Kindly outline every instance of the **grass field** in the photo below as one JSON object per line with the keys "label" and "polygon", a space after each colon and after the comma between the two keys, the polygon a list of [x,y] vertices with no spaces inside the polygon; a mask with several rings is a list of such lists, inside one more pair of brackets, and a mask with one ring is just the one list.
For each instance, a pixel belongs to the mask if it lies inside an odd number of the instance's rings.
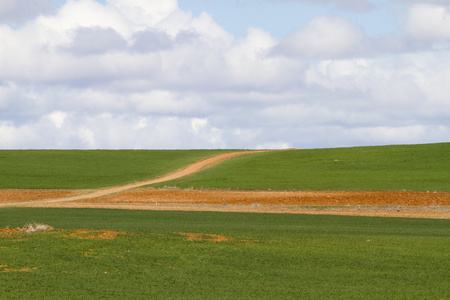
{"label": "grass field", "polygon": [[[238,157],[196,174],[173,181],[154,185],[155,187],[172,186],[182,187],[254,190],[403,190],[422,191],[450,191],[450,142],[439,144],[409,145],[280,151],[260,153]],[[0,188],[43,188],[86,189],[117,185],[156,177],[208,156],[231,151],[232,150],[197,150],[145,151],[125,150],[113,151],[97,150],[93,151],[35,150],[26,151],[4,150],[0,152]]]}
{"label": "grass field", "polygon": [[122,184],[156,177],[164,174],[206,157],[231,151],[228,150],[98,150],[0,150],[0,188],[33,189],[89,189]]}
{"label": "grass field", "polygon": [[398,190],[425,191],[450,191],[450,142],[439,144],[405,145],[302,150],[268,152],[239,157],[224,162],[213,168],[177,180],[152,185],[156,187],[173,186],[184,188],[204,188],[254,190]]}
{"label": "grass field", "polygon": [[[447,274],[450,267],[450,220],[275,214],[113,210],[101,209],[10,208],[0,210],[0,299],[168,299],[450,299]],[[414,190],[450,191],[450,143],[439,144],[282,151],[251,154],[235,158],[192,176],[160,185],[203,188],[277,190]],[[84,189],[115,185],[156,177],[208,156],[227,152],[222,150],[143,151],[8,151],[0,151],[0,188],[51,188]],[[1,229],[19,227],[32,221],[53,226],[55,230],[36,233],[12,232]]]}
{"label": "grass field", "polygon": [[[26,223],[34,221],[55,226],[55,231],[36,233],[17,233],[10,235],[0,235],[0,299],[97,299],[102,298],[129,299],[165,299],[169,298],[190,299],[301,299],[450,299],[448,281],[450,237],[450,221],[443,220],[268,214],[131,211],[121,210],[4,208],[0,212],[0,228],[22,226]],[[122,232],[116,235],[107,235],[106,230]],[[80,232],[80,230],[103,230],[99,232]],[[104,239],[109,236],[115,239]]]}

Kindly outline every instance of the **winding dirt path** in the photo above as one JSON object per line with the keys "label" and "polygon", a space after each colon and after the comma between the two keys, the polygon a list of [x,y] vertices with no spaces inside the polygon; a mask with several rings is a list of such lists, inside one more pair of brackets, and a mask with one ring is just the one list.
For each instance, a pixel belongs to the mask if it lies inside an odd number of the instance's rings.
{"label": "winding dirt path", "polygon": [[43,204],[69,202],[103,197],[109,195],[121,193],[128,190],[156,183],[168,181],[192,174],[215,165],[225,160],[235,157],[252,153],[257,153],[272,150],[262,150],[258,151],[244,151],[228,153],[218,155],[204,159],[157,178],[141,181],[120,186],[110,187],[98,189],[85,193],[59,198],[30,201],[6,202],[0,203],[0,207],[11,206],[27,206],[38,203]]}
{"label": "winding dirt path", "polygon": [[450,192],[370,191],[240,191],[140,188],[146,185],[167,181],[191,174],[212,166],[224,160],[234,157],[251,153],[257,153],[263,151],[244,151],[223,154],[202,160],[161,177],[120,186],[104,188],[96,190],[0,190],[0,207],[12,206],[33,207],[97,208],[147,210],[221,211],[229,212],[276,213],[315,214],[392,217],[450,219]]}

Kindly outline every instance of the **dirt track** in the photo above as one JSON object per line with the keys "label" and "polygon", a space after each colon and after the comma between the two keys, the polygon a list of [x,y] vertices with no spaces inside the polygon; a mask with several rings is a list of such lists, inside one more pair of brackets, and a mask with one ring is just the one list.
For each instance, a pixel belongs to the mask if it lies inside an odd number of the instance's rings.
{"label": "dirt track", "polygon": [[139,187],[157,182],[161,182],[181,177],[211,166],[223,160],[240,155],[248,154],[250,152],[239,152],[220,155],[195,163],[179,170],[156,179],[115,187],[93,190],[0,190],[0,206],[55,207],[87,207],[133,209],[164,210],[219,211],[282,213],[330,214],[376,216],[433,218],[450,219],[450,192],[389,192],[383,191],[367,192],[345,191],[299,191],[291,192],[269,191],[228,191],[206,190],[182,190],[144,189]]}

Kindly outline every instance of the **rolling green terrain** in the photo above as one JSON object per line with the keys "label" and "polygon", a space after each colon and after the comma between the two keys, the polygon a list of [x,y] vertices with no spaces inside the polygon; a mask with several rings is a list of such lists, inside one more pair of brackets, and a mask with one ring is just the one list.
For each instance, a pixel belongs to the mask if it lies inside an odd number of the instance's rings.
{"label": "rolling green terrain", "polygon": [[123,184],[156,177],[175,170],[188,164],[209,156],[232,151],[230,150],[98,150],[0,150],[0,188],[33,189],[90,189]]}
{"label": "rolling green terrain", "polygon": [[152,185],[155,187],[172,186],[184,188],[190,188],[258,190],[398,190],[425,191],[450,191],[450,142],[439,144],[409,145],[321,149],[265,152],[233,158],[214,167],[195,174],[172,181]]}
{"label": "rolling green terrain", "polygon": [[[0,228],[21,226],[28,222],[34,221],[55,226],[55,231],[35,233],[17,233],[10,235],[0,235],[0,299],[183,299],[446,299],[450,298],[448,283],[450,236],[450,220],[440,220],[272,214],[130,211],[123,210],[4,208],[0,210]],[[113,239],[91,239],[87,233],[75,235],[75,229],[124,231]],[[201,233],[203,240],[190,241],[184,233]],[[223,236],[222,241],[217,241],[213,234]],[[101,236],[101,232],[91,234]]]}
{"label": "rolling green terrain", "polygon": [[[341,148],[280,151],[258,153],[237,157],[196,174],[176,180],[153,185],[154,187],[173,186],[184,188],[202,188],[258,190],[387,190],[440,191],[450,191],[450,143],[435,144]],[[88,189],[122,184],[156,177],[203,158],[233,150],[161,150],[157,151],[137,150],[96,150],[92,151],[72,150],[31,150],[27,151],[3,150],[0,154],[0,188],[43,188]]]}

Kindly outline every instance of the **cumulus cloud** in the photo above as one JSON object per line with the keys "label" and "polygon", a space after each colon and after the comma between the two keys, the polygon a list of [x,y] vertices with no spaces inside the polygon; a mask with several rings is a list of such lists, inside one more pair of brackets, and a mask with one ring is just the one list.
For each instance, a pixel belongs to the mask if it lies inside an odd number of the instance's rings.
{"label": "cumulus cloud", "polygon": [[450,41],[450,7],[436,5],[422,4],[417,4],[409,7],[408,18],[406,24],[406,31],[409,35],[411,37],[418,40],[427,41]]}
{"label": "cumulus cloud", "polygon": [[21,23],[42,14],[46,14],[52,12],[54,9],[52,2],[52,0],[35,0],[31,1],[25,0],[2,0],[0,7],[0,22],[9,22],[15,24]]}
{"label": "cumulus cloud", "polygon": [[[347,9],[358,11],[362,11],[362,12],[371,10],[375,7],[369,1],[363,0],[281,0],[284,1],[289,1],[302,2],[314,4],[320,4],[335,5],[335,6]],[[275,1],[273,0],[265,0],[268,1]]]}
{"label": "cumulus cloud", "polygon": [[117,51],[124,50],[127,46],[126,42],[115,30],[111,28],[90,27],[88,28],[80,28],[76,29],[72,43],[68,49],[76,55],[82,55],[101,54],[112,51]]}
{"label": "cumulus cloud", "polygon": [[[375,41],[368,38],[361,29],[343,17],[321,16],[314,18],[303,28],[279,40],[263,29],[249,27],[246,36],[238,39],[217,24],[211,15],[204,13],[195,16],[179,9],[176,1],[106,0],[104,4],[91,0],[68,1],[51,15],[35,14],[25,23],[13,28],[4,22],[0,27],[0,148],[149,148],[154,149],[195,148],[249,148],[320,147],[396,143],[438,142],[447,140],[450,135],[450,85],[450,51],[446,47],[436,48],[434,42],[447,42],[447,23],[448,9],[444,6],[415,4],[410,6],[404,25],[404,35]],[[357,1],[330,1],[324,3],[357,7]]]}
{"label": "cumulus cloud", "polygon": [[365,50],[364,41],[365,38],[362,32],[345,20],[339,17],[333,17],[321,16],[315,18],[308,23],[307,27],[283,38],[278,46],[274,50],[274,54],[279,54],[296,57],[301,57],[318,59],[329,58],[341,58],[360,54]]}
{"label": "cumulus cloud", "polygon": [[173,48],[173,40],[166,33],[161,31],[156,31],[148,30],[146,31],[138,32],[135,36],[136,39],[133,46],[133,50],[140,52],[150,52],[162,50],[167,50]]}

